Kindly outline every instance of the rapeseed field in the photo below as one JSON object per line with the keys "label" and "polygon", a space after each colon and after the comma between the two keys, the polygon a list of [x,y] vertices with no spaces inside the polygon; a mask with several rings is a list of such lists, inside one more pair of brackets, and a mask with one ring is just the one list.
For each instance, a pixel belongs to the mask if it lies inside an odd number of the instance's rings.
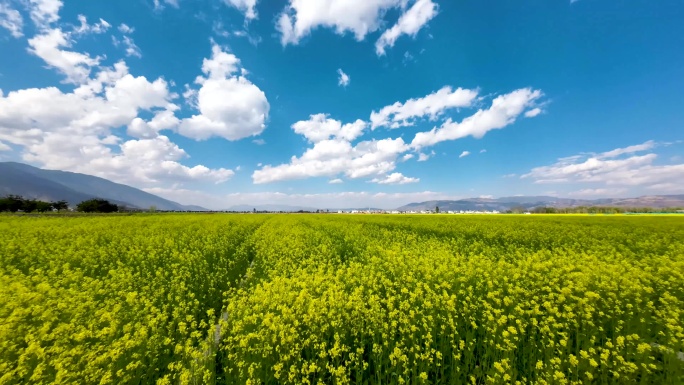
{"label": "rapeseed field", "polygon": [[62,217],[0,216],[0,384],[540,384],[684,384],[684,218],[673,216],[429,216],[160,214],[156,215]]}

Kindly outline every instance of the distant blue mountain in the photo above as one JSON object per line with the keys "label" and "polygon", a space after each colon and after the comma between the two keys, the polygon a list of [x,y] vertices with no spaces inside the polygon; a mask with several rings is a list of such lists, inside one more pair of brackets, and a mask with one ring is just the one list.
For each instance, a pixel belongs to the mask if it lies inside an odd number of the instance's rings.
{"label": "distant blue mountain", "polygon": [[54,170],[46,170],[20,163],[12,162],[0,162],[0,196],[12,194],[24,197],[50,201],[66,200],[72,206],[87,199],[98,198],[106,199],[114,203],[134,208],[147,209],[153,206],[160,210],[197,211],[207,211],[203,208],[198,206],[185,206],[129,186],[112,182],[103,178],[77,173]]}
{"label": "distant blue mountain", "polygon": [[409,211],[432,210],[439,206],[441,211],[494,211],[504,211],[516,208],[532,209],[538,207],[553,207],[560,208],[564,207],[595,206],[640,207],[651,207],[655,208],[666,207],[684,207],[684,195],[654,195],[631,198],[607,198],[591,200],[581,199],[562,198],[547,196],[523,196],[492,198],[470,198],[458,200],[439,200],[411,203],[398,208],[399,211]]}

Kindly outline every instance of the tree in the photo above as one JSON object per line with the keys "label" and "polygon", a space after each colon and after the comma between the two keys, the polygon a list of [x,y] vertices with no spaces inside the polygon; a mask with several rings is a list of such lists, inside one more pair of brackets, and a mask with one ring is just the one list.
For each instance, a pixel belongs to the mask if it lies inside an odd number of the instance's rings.
{"label": "tree", "polygon": [[436,206],[435,211],[435,213],[439,214],[440,210],[438,206]]}
{"label": "tree", "polygon": [[87,200],[82,202],[77,205],[77,211],[82,212],[90,212],[109,213],[118,211],[118,206],[104,199],[99,199],[98,198]]}
{"label": "tree", "polygon": [[0,198],[0,211],[5,211],[16,212],[23,209],[24,205],[24,200],[22,197],[14,195],[9,195],[3,198]]}
{"label": "tree", "polygon": [[23,211],[29,213],[37,210],[38,205],[38,201],[31,199],[23,199],[22,202],[22,209]]}
{"label": "tree", "polygon": [[52,207],[57,210],[59,211],[64,210],[68,210],[68,202],[64,200],[59,200],[61,201],[53,202],[51,203]]}
{"label": "tree", "polygon": [[41,212],[41,213],[45,212],[50,211],[53,209],[52,203],[43,201],[36,201],[35,207],[35,211]]}

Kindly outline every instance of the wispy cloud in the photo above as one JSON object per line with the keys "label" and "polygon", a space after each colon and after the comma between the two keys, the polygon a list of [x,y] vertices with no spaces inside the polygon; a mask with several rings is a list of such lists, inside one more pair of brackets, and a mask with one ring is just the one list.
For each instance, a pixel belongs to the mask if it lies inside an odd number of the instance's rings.
{"label": "wispy cloud", "polygon": [[348,86],[350,82],[350,78],[348,74],[344,73],[342,69],[338,69],[337,71],[338,75],[338,85],[344,87]]}

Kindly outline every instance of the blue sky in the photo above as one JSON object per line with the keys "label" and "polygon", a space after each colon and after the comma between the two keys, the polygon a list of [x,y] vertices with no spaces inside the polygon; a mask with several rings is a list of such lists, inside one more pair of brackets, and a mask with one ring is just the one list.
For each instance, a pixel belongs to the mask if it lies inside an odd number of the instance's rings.
{"label": "blue sky", "polygon": [[181,202],[219,209],[234,205],[271,203],[325,207],[373,206],[390,208],[413,201],[481,196],[542,195],[588,198],[684,193],[684,22],[684,5],[679,1],[550,0],[544,1],[342,0],[261,1],[257,0],[152,0],[65,2],[58,0],[0,0],[0,159],[101,176]]}

